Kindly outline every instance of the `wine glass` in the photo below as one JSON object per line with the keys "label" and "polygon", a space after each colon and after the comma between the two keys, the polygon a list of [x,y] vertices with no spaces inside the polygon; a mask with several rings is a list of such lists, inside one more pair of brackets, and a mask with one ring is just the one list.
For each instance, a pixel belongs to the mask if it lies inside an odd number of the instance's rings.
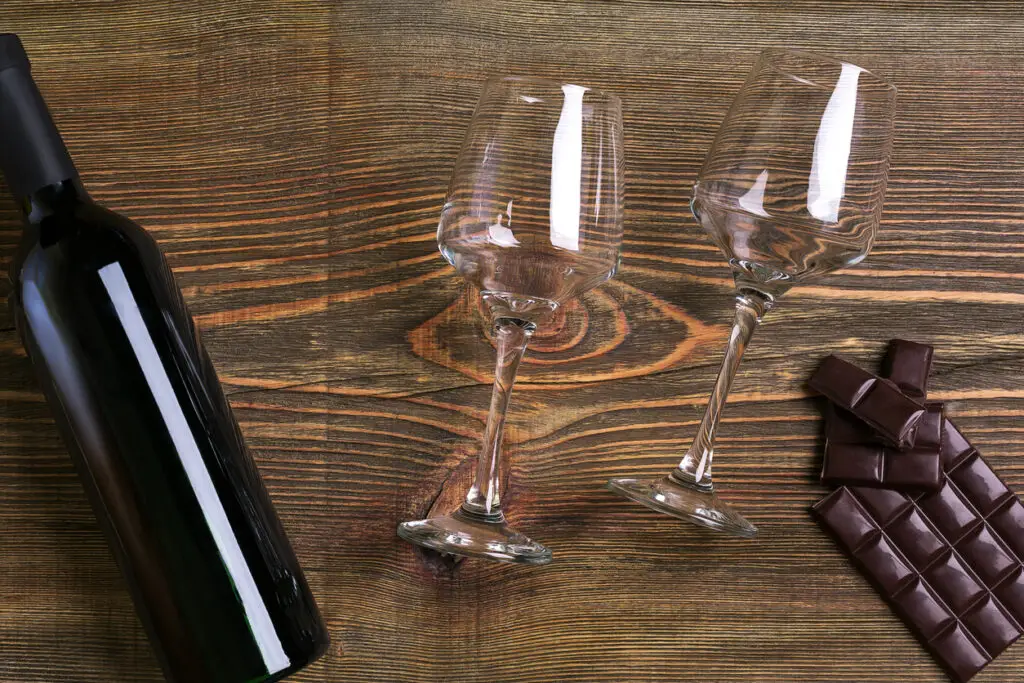
{"label": "wine glass", "polygon": [[619,98],[586,87],[531,78],[503,77],[487,80],[458,158],[437,230],[440,251],[465,279],[478,287],[493,326],[497,356],[494,387],[475,478],[460,508],[451,514],[399,524],[398,534],[407,541],[446,553],[534,565],[551,562],[551,550],[507,526],[501,502],[502,473],[506,470],[502,448],[502,433],[516,372],[533,331],[559,307],[610,278],[617,269],[622,232],[623,194],[622,118]]}
{"label": "wine glass", "polygon": [[694,441],[675,470],[661,480],[613,479],[607,485],[612,491],[661,512],[742,537],[755,537],[758,529],[715,495],[711,470],[718,421],[745,348],[762,317],[789,288],[865,259],[874,240],[884,197],[892,138],[896,87],[854,64],[803,52],[771,49],[763,52],[732,105],[693,188],[691,211],[728,259],[735,281],[736,310],[726,355]]}

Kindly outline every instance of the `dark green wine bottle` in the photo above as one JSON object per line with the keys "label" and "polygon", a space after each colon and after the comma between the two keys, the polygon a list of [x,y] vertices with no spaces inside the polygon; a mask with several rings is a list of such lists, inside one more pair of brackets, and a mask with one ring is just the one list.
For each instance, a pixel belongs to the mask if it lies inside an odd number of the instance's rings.
{"label": "dark green wine bottle", "polygon": [[116,557],[167,679],[176,683],[251,683],[276,681],[306,666],[325,652],[329,637],[316,605],[168,267],[154,240],[136,224],[93,203],[87,194],[30,73],[29,62],[17,36],[0,34],[0,169],[23,211],[25,228],[21,247],[9,271],[13,284],[11,302],[17,326],[88,496]]}

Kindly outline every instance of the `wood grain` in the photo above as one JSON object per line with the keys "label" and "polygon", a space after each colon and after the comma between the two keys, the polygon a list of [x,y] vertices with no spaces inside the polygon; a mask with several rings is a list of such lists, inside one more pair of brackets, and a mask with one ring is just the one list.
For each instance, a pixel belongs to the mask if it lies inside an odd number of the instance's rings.
{"label": "wood grain", "polygon": [[[83,1],[7,0],[0,5],[0,30],[19,31],[33,58],[34,71],[95,198],[149,227],[168,255],[334,635],[330,655],[293,680],[324,683],[850,681],[944,681],[943,674],[810,519],[806,508],[824,492],[814,481],[821,444],[818,412],[802,383],[821,356],[834,348],[872,364],[890,337],[904,336],[937,346],[933,392],[1012,486],[1024,491],[1024,333],[1024,197],[1024,6],[1018,3],[719,0],[713,3],[628,0],[589,2],[466,0]],[[482,430],[492,357],[474,300],[436,252],[433,233],[455,155],[485,75],[513,73],[583,81],[621,95],[625,106],[628,201],[624,266],[619,278],[585,297],[557,328],[541,333],[522,370],[506,437],[513,461],[508,501],[514,524],[554,549],[557,562],[541,569],[433,561],[396,538],[394,527],[457,492]],[[881,238],[866,263],[790,293],[757,334],[726,412],[715,470],[723,494],[763,530],[754,543],[716,536],[639,509],[604,492],[606,478],[666,471],[693,433],[716,370],[729,316],[729,277],[718,252],[688,216],[689,189],[719,123],[758,50],[787,45],[838,54],[878,70],[900,86],[896,144]],[[0,681],[159,681],[156,664],[12,329],[2,322],[0,338]],[[1024,678],[1024,646],[1017,646],[976,678],[981,683]],[[0,199],[0,256],[7,262],[20,234],[14,205]]]}

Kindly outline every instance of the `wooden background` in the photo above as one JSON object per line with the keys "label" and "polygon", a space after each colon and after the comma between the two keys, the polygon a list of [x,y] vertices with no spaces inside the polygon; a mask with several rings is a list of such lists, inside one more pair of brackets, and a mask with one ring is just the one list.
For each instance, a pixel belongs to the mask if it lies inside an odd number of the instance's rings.
{"label": "wooden background", "polygon": [[[904,336],[937,346],[934,392],[1011,485],[1023,491],[1024,337],[1024,5],[1008,2],[743,1],[508,2],[499,0],[146,0],[2,0],[0,29],[22,34],[38,80],[94,197],[151,229],[169,257],[334,636],[330,655],[293,680],[311,683],[802,681],[944,681],[943,674],[807,515],[819,496],[820,422],[802,383],[821,356],[834,348],[872,364],[890,337]],[[556,563],[538,570],[470,561],[451,567],[398,540],[395,525],[459,496],[487,406],[492,355],[472,298],[436,252],[433,233],[454,158],[485,75],[504,72],[584,81],[624,97],[629,185],[624,266],[619,277],[586,297],[560,329],[540,335],[524,366],[509,420],[513,524],[554,548]],[[729,276],[722,259],[687,213],[689,188],[725,110],[760,48],[789,45],[839,54],[887,75],[901,88],[897,134],[883,233],[867,263],[789,294],[754,339],[726,413],[716,466],[720,489],[763,530],[755,542],[727,538],[645,511],[602,490],[607,477],[666,472],[692,436],[715,372],[730,315]],[[0,331],[0,681],[159,681],[153,657],[13,331],[5,321]],[[1015,646],[975,680],[1017,682],[1024,676],[1024,645]],[[6,264],[20,234],[12,201],[0,201],[0,252]]]}

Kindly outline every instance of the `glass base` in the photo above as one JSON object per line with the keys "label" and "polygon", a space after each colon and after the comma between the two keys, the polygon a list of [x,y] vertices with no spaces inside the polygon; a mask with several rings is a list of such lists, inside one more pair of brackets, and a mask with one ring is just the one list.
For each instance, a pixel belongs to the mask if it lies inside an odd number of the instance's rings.
{"label": "glass base", "polygon": [[747,538],[757,537],[758,529],[722,500],[712,491],[704,491],[690,487],[669,476],[656,480],[644,480],[627,478],[613,479],[608,482],[607,489],[656,511],[736,536]]}
{"label": "glass base", "polygon": [[398,535],[406,541],[443,553],[482,558],[511,563],[534,565],[543,565],[552,561],[552,553],[548,548],[509,528],[505,523],[502,514],[486,517],[467,512],[461,508],[449,515],[401,523],[397,531]]}

